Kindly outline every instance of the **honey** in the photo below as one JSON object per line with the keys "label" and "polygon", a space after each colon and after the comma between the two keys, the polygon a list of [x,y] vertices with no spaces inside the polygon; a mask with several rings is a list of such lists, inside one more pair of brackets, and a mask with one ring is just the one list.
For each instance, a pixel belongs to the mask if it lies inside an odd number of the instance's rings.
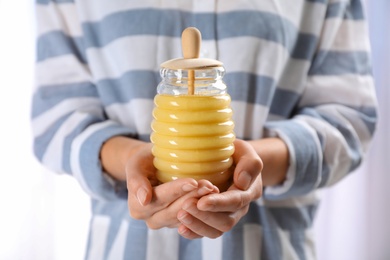
{"label": "honey", "polygon": [[154,164],[157,169],[157,177],[161,182],[165,182],[180,178],[189,177],[197,179],[206,179],[210,181],[215,185],[222,189],[230,179],[231,173],[230,169],[233,163],[231,156],[234,152],[234,124],[232,120],[232,111],[230,107],[230,96],[226,94],[210,96],[194,95],[184,95],[176,96],[160,94],[154,98],[155,106],[153,113],[152,131],[151,140],[154,144],[152,152],[155,157]]}

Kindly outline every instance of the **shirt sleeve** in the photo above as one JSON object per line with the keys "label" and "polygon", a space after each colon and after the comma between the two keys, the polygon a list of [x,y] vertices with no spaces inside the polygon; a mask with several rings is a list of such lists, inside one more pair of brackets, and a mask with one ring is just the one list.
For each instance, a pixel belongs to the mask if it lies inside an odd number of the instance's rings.
{"label": "shirt sleeve", "polygon": [[363,7],[359,0],[331,2],[328,5],[317,49],[311,63],[303,94],[291,119],[266,123],[265,130],[265,136],[278,136],[286,142],[290,153],[290,164],[286,179],[283,184],[265,188],[264,197],[268,199],[282,199],[294,196],[301,196],[319,188],[332,185],[343,178],[359,166],[367,151],[375,130],[377,117],[376,110],[377,106],[370,62],[370,50],[367,26],[364,16]]}
{"label": "shirt sleeve", "polygon": [[33,146],[35,157],[45,166],[56,173],[66,173],[75,177],[86,192],[93,198],[103,200],[109,200],[126,197],[125,191],[118,191],[113,183],[103,172],[99,157],[101,145],[108,139],[116,135],[136,136],[135,130],[123,126],[112,120],[107,119],[90,71],[85,52],[86,48],[75,4],[71,1],[49,1],[37,0],[36,6],[37,42],[36,69],[36,85],[33,92],[32,113]]}

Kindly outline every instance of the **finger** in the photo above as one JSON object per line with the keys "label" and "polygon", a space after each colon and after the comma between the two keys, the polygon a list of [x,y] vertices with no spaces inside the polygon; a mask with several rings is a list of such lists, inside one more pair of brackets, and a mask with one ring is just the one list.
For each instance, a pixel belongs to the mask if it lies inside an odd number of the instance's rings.
{"label": "finger", "polygon": [[139,193],[140,189],[142,193],[143,186],[139,187],[138,193],[131,193],[129,190],[129,197],[128,202],[130,213],[133,218],[140,219],[144,219],[148,218],[157,212],[165,208],[179,198],[188,193],[192,191],[196,191],[198,184],[194,179],[188,178],[180,179],[166,183],[157,186],[152,189],[153,198],[148,204],[144,205],[141,204],[138,198]]}
{"label": "finger", "polygon": [[[192,231],[204,236],[210,237],[210,228],[223,232],[227,232],[233,228],[242,216],[246,214],[249,208],[249,205],[243,206],[245,207],[239,209],[232,213],[228,212],[214,212],[202,211],[197,208],[197,202],[193,200],[187,200],[183,206],[183,210],[188,213],[193,217],[201,222],[201,224],[195,222],[191,222],[191,226],[186,224]],[[184,224],[190,217],[186,216],[184,213],[180,212],[178,216],[179,220]],[[203,233],[204,230],[209,233]]]}
{"label": "finger", "polygon": [[[147,218],[146,222],[149,228],[154,229],[158,229],[164,227],[178,227],[179,222],[177,218],[177,213],[181,210],[183,203],[187,200],[191,198],[199,198],[207,194],[216,193],[215,186],[208,181],[199,181],[198,189],[192,191],[185,194],[166,207],[163,207],[161,210],[157,211],[151,216]],[[153,206],[153,202],[150,205],[151,208]]]}
{"label": "finger", "polygon": [[162,210],[153,215],[149,218],[145,219],[145,222],[149,229],[155,230],[160,229],[165,227],[172,228],[177,228],[181,224],[179,220],[178,220],[176,216],[178,211],[172,212],[173,210],[168,211],[164,210]]}
{"label": "finger", "polygon": [[[177,217],[182,224],[194,233],[199,236],[207,237],[212,238],[216,238],[222,235],[224,233],[223,232],[213,227],[206,224],[200,220],[196,218],[184,210],[179,211],[179,212]],[[189,236],[188,232],[184,232],[181,236]],[[211,214],[215,214],[217,213],[213,213]]]}
{"label": "finger", "polygon": [[152,195],[152,185],[151,181],[155,183],[155,174],[156,170],[153,165],[153,157],[150,145],[145,145],[145,147],[141,149],[128,160],[125,167],[126,173],[127,183],[127,187],[129,195],[129,199],[134,199],[138,200],[141,205],[147,205],[151,201]]}
{"label": "finger", "polygon": [[203,196],[207,194],[214,193],[218,193],[220,192],[217,186],[214,185],[209,181],[205,179],[200,179],[202,180],[198,180],[199,190],[198,189],[198,194],[199,196]]}
{"label": "finger", "polygon": [[192,214],[188,212],[183,210],[178,213],[178,218],[182,224],[179,228],[179,233],[183,236],[187,238],[192,239],[200,236],[203,237],[216,238],[220,236],[224,233],[230,231],[237,223],[241,218],[243,216],[247,213],[249,206],[247,206],[233,213],[227,213],[217,212],[219,213],[197,211]]}
{"label": "finger", "polygon": [[218,212],[234,212],[239,209],[247,205],[251,202],[251,198],[247,192],[236,190],[231,190],[221,194],[214,194],[204,197],[200,200],[198,204],[198,208],[203,211]]}
{"label": "finger", "polygon": [[193,191],[199,187],[198,182],[191,178],[183,178],[179,179],[158,185],[158,186],[154,187],[154,193],[153,202],[154,206],[161,207],[165,207],[167,206],[176,200],[189,192]]}
{"label": "finger", "polygon": [[247,212],[249,207],[248,205],[232,213],[226,212],[210,212],[202,211],[197,209],[197,201],[193,199],[190,199],[185,202],[183,206],[183,210],[178,213],[178,218],[182,224],[189,228],[193,232],[199,235],[211,238],[215,238],[220,236],[224,233],[232,229],[237,223]]}
{"label": "finger", "polygon": [[129,202],[135,201],[139,204],[143,206],[145,206],[149,204],[152,198],[153,193],[153,189],[151,184],[147,177],[140,175],[135,175],[128,174],[127,188],[128,190],[128,198]]}
{"label": "finger", "polygon": [[197,205],[198,209],[203,211],[220,212],[234,212],[242,208],[247,205],[252,201],[259,198],[262,194],[261,175],[259,175],[249,189],[245,191],[238,189],[233,185],[228,191],[218,194],[213,194],[207,195],[199,199]]}
{"label": "finger", "polygon": [[262,170],[263,164],[260,158],[256,152],[251,145],[246,142],[242,140],[237,139],[234,143],[235,147],[235,152],[233,155],[233,159],[235,164],[234,177],[233,176],[234,183],[237,187],[243,190],[247,190],[255,179],[259,174]]}
{"label": "finger", "polygon": [[187,239],[192,239],[190,240],[195,239],[201,238],[203,237],[195,233],[188,228],[184,225],[181,224],[178,228],[178,233],[182,236]]}

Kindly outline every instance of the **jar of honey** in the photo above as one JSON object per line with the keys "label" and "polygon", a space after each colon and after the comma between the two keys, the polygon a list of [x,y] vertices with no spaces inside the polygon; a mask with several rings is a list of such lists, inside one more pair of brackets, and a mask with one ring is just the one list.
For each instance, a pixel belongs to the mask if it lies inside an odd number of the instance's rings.
{"label": "jar of honey", "polygon": [[222,63],[216,60],[199,58],[199,53],[201,38],[200,33],[196,28],[190,27],[183,31],[182,43],[184,58],[171,60],[161,64],[160,74],[163,79],[157,88],[157,94],[154,99],[155,107],[153,111],[153,116],[151,140],[153,144],[152,152],[154,156],[154,165],[157,169],[157,177],[159,181],[166,182],[180,178],[190,177],[196,179],[207,179],[221,190],[226,190],[231,180],[234,148],[233,143],[235,139],[234,126],[230,104],[231,100],[223,80],[225,71]]}

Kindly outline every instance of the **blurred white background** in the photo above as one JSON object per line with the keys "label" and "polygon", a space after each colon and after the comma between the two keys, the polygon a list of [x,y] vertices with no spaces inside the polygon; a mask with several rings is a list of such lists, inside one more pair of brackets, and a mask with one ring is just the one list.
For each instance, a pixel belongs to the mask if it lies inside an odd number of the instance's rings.
{"label": "blurred white background", "polygon": [[[35,160],[32,154],[29,114],[33,83],[34,55],[34,30],[33,1],[25,0],[0,0],[0,84],[1,88],[0,101],[0,160],[1,164],[0,199],[0,260],[28,259],[41,260],[82,259],[86,243],[89,218],[89,200],[75,181],[71,177],[52,174],[43,169]],[[361,168],[337,185],[323,192],[323,197],[315,227],[317,235],[318,260],[333,260],[364,260],[368,259],[379,260],[390,259],[390,227],[387,223],[390,218],[390,174],[388,174],[390,166],[390,140],[388,136],[390,129],[390,49],[390,0],[367,0],[367,12],[369,20],[373,57],[374,72],[380,108],[379,114],[380,118],[379,127],[369,156]]]}
{"label": "blurred white background", "polygon": [[30,108],[33,86],[33,78],[35,54],[33,0],[0,0],[0,86],[2,90],[0,97],[0,116],[2,120],[0,130],[0,170],[1,174],[0,187],[0,260],[75,260],[83,258],[89,220],[89,200],[75,181],[70,176],[59,176],[48,172],[40,166],[32,154],[32,144],[30,128]]}

